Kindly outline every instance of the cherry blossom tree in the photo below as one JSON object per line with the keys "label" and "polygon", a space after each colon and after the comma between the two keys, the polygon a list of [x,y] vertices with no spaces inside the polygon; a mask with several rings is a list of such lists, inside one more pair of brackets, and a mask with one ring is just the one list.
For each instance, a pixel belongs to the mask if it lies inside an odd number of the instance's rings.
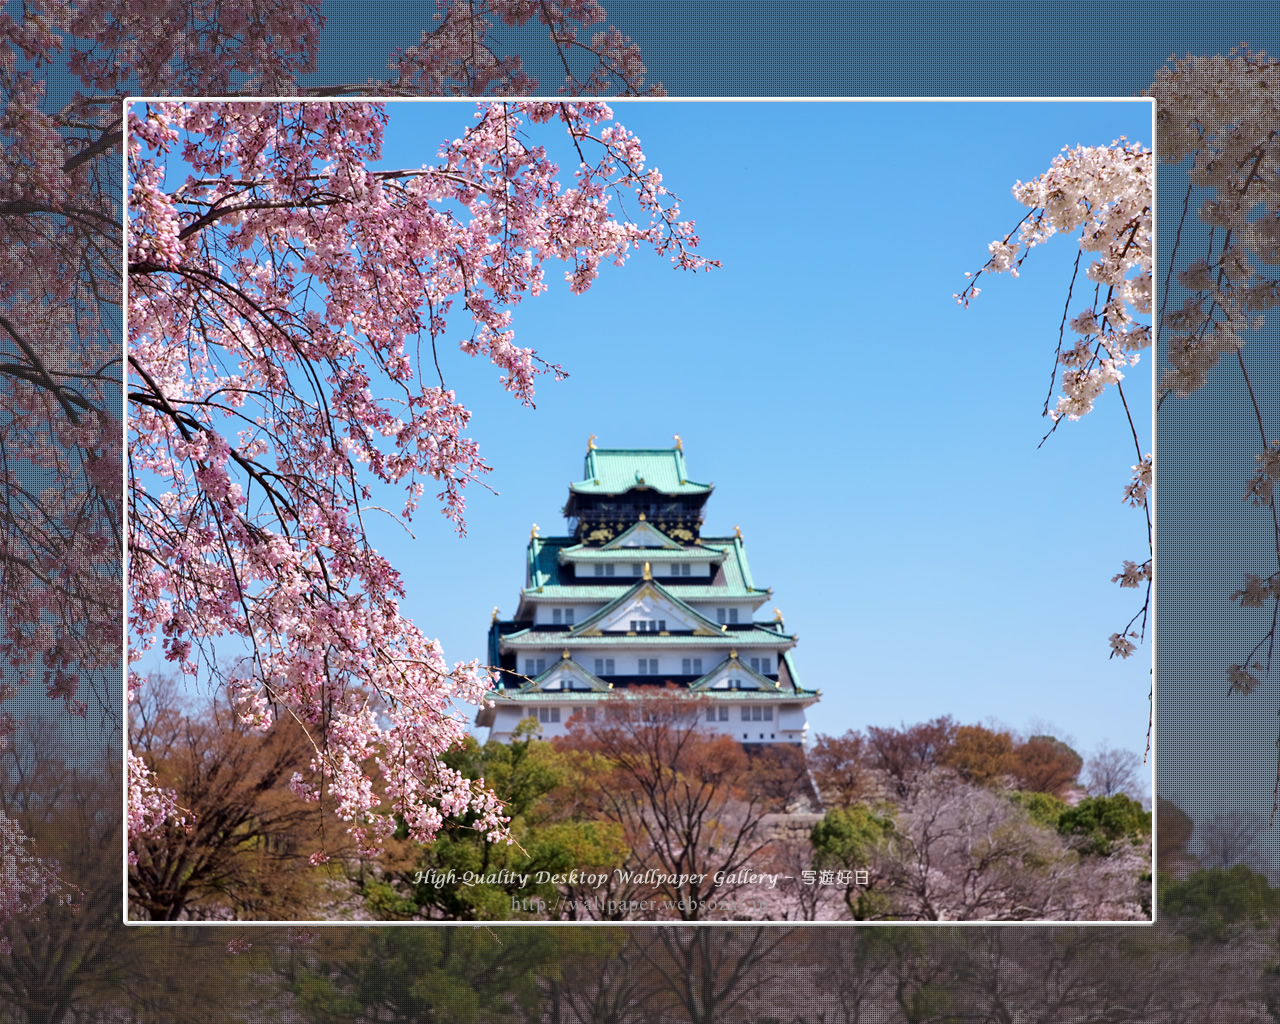
{"label": "cherry blossom tree", "polygon": [[[187,673],[203,672],[232,688],[243,718],[261,729],[283,714],[305,728],[314,752],[308,776],[293,779],[298,796],[315,800],[327,787],[363,852],[372,853],[402,817],[413,840],[429,842],[447,816],[467,813],[492,840],[506,835],[500,806],[485,785],[445,766],[440,757],[466,730],[453,702],[481,703],[490,675],[476,662],[449,666],[440,648],[399,612],[402,576],[371,544],[365,524],[385,486],[403,487],[402,521],[411,520],[429,480],[446,516],[463,531],[464,488],[489,470],[465,432],[470,414],[446,385],[439,358],[446,341],[499,366],[502,386],[529,405],[538,373],[561,373],[513,342],[512,307],[546,290],[545,263],[560,260],[571,292],[587,291],[605,261],[619,265],[644,246],[688,271],[711,265],[693,252],[699,240],[634,138],[601,102],[479,104],[472,126],[441,146],[436,165],[375,172],[388,114],[370,103],[198,103],[139,103],[129,115],[127,255],[129,278],[129,627],[132,660],[154,646]],[[581,161],[569,188],[534,135],[558,122]],[[245,658],[229,673],[221,669],[212,642],[229,636],[240,640]],[[131,782],[152,820],[163,812],[141,773]],[[178,155],[195,172],[176,182],[171,167]]]}
{"label": "cherry blossom tree", "polygon": [[[1252,381],[1241,351],[1251,333],[1263,327],[1266,314],[1280,304],[1280,202],[1280,97],[1274,84],[1280,63],[1243,45],[1225,56],[1176,58],[1158,73],[1149,93],[1156,98],[1163,160],[1187,167],[1188,181],[1161,299],[1160,324],[1168,365],[1161,382],[1160,401],[1197,392],[1224,361],[1241,374],[1256,429],[1255,468],[1244,489],[1244,500],[1263,509],[1269,522],[1274,571],[1260,575],[1245,573],[1241,588],[1230,596],[1244,608],[1266,608],[1269,621],[1256,641],[1228,670],[1229,692],[1250,695],[1273,666],[1280,604],[1280,514],[1276,511],[1275,488],[1280,476],[1280,441],[1259,397],[1259,382]],[[1189,253],[1193,225],[1209,228],[1202,255]],[[1193,195],[1202,200],[1191,225]],[[1280,766],[1275,793],[1280,800]],[[1174,279],[1173,266],[1182,268]]]}
{"label": "cherry blossom tree", "polygon": [[[0,282],[0,615],[0,702],[7,702],[34,681],[74,714],[96,713],[115,732],[123,726],[112,686],[120,665],[122,555],[120,291],[120,158],[124,132],[119,100],[126,94],[274,94],[503,95],[556,88],[553,80],[540,85],[525,69],[526,58],[549,59],[564,72],[560,90],[570,94],[660,95],[663,87],[647,83],[637,47],[607,20],[596,0],[527,4],[519,0],[444,0],[423,13],[418,43],[388,55],[383,76],[341,85],[319,47],[325,20],[318,0],[225,4],[188,0],[129,6],[97,0],[25,0],[0,12],[0,241],[5,255]],[[175,816],[172,799],[148,784],[144,767],[130,756],[130,824],[133,831]],[[0,712],[0,739],[17,727],[12,716]],[[303,86],[309,74],[328,84]]]}
{"label": "cherry blossom tree", "polygon": [[[1013,195],[1030,210],[1007,235],[989,244],[990,259],[954,298],[965,308],[981,291],[977,283],[983,273],[1018,273],[1032,249],[1059,233],[1078,232],[1078,252],[1060,324],[1044,415],[1052,421],[1045,440],[1064,419],[1077,420],[1091,411],[1104,390],[1112,386],[1124,406],[1136,461],[1122,495],[1126,502],[1145,511],[1148,555],[1142,562],[1126,560],[1112,580],[1124,587],[1146,587],[1144,603],[1126,626],[1110,636],[1111,656],[1129,657],[1145,633],[1151,604],[1152,556],[1151,512],[1148,497],[1154,465],[1130,410],[1123,384],[1125,368],[1138,364],[1140,353],[1151,346],[1154,203],[1153,152],[1120,138],[1109,146],[1065,148],[1046,172],[1030,182],[1015,182]],[[1082,260],[1086,260],[1085,277],[1093,286],[1083,305],[1071,316]],[[1062,390],[1051,409],[1055,387]]]}

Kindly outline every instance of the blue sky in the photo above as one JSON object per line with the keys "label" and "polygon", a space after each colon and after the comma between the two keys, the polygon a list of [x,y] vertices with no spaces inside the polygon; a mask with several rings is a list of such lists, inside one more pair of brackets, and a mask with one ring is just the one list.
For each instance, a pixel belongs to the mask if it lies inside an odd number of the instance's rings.
{"label": "blue sky", "polygon": [[[548,293],[515,309],[516,341],[568,370],[568,380],[542,379],[533,410],[500,389],[497,367],[442,347],[444,380],[474,413],[470,432],[494,469],[485,488],[468,488],[467,536],[459,538],[427,500],[408,534],[394,525],[374,525],[375,543],[406,576],[404,611],[455,660],[484,659],[491,609],[512,615],[523,582],[525,544],[535,521],[545,537],[566,531],[560,512],[593,432],[600,447],[667,447],[681,434],[691,479],[715,482],[704,531],[716,535],[742,527],[755,583],[775,589],[765,619],[777,605],[800,640],[795,656],[802,682],[824,696],[809,712],[814,734],[915,722],[943,715],[1030,732],[1053,731],[1086,755],[1104,741],[1142,753],[1145,744],[1151,645],[1127,661],[1108,660],[1107,637],[1127,624],[1142,599],[1108,582],[1124,558],[1145,559],[1144,520],[1120,500],[1135,456],[1118,398],[1110,392],[1087,418],[1064,426],[1038,451],[1048,421],[1041,417],[1075,248],[1066,236],[1034,251],[1019,277],[984,278],[982,295],[965,311],[951,298],[986,259],[988,242],[1007,233],[1027,211],[1011,197],[1012,184],[1043,172],[1063,146],[1107,144],[1121,135],[1151,145],[1151,108],[1146,102],[614,102],[616,119],[636,133],[702,238],[700,251],[724,267],[692,276],[641,250],[622,268],[606,266],[588,294],[570,295],[560,267],[547,267]],[[473,102],[391,103],[382,168],[421,166],[472,120]],[[1150,451],[1150,360],[1128,377],[1128,400]],[[558,127],[534,130],[570,176],[575,159]]]}
{"label": "blue sky", "polygon": [[[704,529],[711,534],[742,528],[757,585],[771,586],[789,627],[801,635],[796,657],[802,681],[824,691],[809,720],[815,733],[914,722],[943,714],[1030,731],[1049,725],[1086,755],[1102,741],[1143,752],[1151,647],[1126,662],[1108,659],[1107,636],[1126,624],[1141,600],[1108,582],[1125,558],[1144,559],[1143,519],[1120,501],[1135,456],[1115,394],[1036,450],[1048,422],[1040,418],[1075,248],[1065,236],[1033,252],[1020,278],[992,277],[968,311],[951,298],[985,259],[987,242],[1004,235],[1025,213],[1009,189],[1043,171],[1063,146],[1107,144],[1119,136],[1151,144],[1151,108],[1143,102],[968,103],[618,102],[616,119],[637,133],[721,269],[690,276],[641,251],[623,268],[606,267],[587,295],[570,296],[558,269],[548,268],[549,293],[515,310],[516,340],[570,371],[567,381],[542,380],[534,411],[500,390],[495,366],[443,351],[445,380],[474,412],[471,431],[489,462],[497,495],[470,488],[467,537],[456,538],[443,518],[420,513],[412,542],[394,528],[379,532],[379,545],[404,571],[409,593],[403,609],[456,660],[483,657],[491,608],[514,612],[530,526],[557,535],[569,481],[580,478],[588,434],[602,447],[663,447],[681,434],[691,478],[715,482]],[[391,104],[383,166],[419,166],[471,119],[473,103]],[[1128,377],[1130,403],[1150,448],[1150,363],[1146,360]],[[542,135],[564,168],[573,166],[557,135]]]}

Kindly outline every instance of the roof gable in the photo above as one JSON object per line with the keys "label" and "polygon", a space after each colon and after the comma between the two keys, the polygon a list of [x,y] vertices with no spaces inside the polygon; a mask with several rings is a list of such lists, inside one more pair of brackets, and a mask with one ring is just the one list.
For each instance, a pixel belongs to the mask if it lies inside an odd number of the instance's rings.
{"label": "roof gable", "polygon": [[630,631],[633,620],[660,620],[665,623],[664,632],[692,632],[696,635],[721,636],[721,628],[668,591],[665,587],[651,580],[642,580],[573,629],[571,636],[594,636],[605,632]]}
{"label": "roof gable", "polygon": [[601,545],[601,550],[609,550],[641,548],[675,550],[681,550],[681,545],[668,537],[649,522],[641,520],[622,532],[619,536]]}
{"label": "roof gable", "polygon": [[534,692],[593,691],[608,692],[612,686],[568,656],[569,651],[564,651],[565,656],[521,687],[517,692],[523,694]]}
{"label": "roof gable", "polygon": [[781,682],[769,679],[749,667],[740,660],[736,650],[732,650],[727,658],[702,677],[690,684],[690,689],[699,691],[754,690],[776,692],[783,688]]}

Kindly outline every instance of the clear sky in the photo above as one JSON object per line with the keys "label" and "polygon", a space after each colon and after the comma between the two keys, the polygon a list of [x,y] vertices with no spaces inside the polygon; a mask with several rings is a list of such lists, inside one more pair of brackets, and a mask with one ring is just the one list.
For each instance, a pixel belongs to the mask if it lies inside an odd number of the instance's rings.
{"label": "clear sky", "polygon": [[[1075,247],[1066,236],[1032,253],[1019,278],[990,277],[968,311],[951,297],[985,260],[987,243],[1009,231],[1026,211],[1010,196],[1013,183],[1041,173],[1063,146],[1107,144],[1121,135],[1151,145],[1151,112],[1145,102],[927,103],[615,102],[616,119],[637,133],[721,269],[689,276],[641,250],[624,269],[608,266],[586,296],[570,296],[558,269],[548,268],[549,293],[515,310],[516,340],[569,370],[569,380],[542,379],[536,410],[523,407],[497,385],[497,368],[446,350],[444,378],[474,412],[471,434],[481,443],[498,496],[471,487],[466,538],[424,505],[410,540],[398,529],[379,530],[378,542],[407,576],[405,610],[457,660],[484,657],[491,609],[512,615],[523,580],[525,544],[535,521],[544,536],[566,532],[561,510],[593,432],[600,447],[666,447],[680,433],[691,478],[715,482],[704,530],[724,534],[741,525],[756,585],[771,586],[788,626],[801,635],[795,657],[803,683],[824,693],[809,715],[814,733],[913,722],[944,714],[1033,732],[1048,726],[1086,755],[1103,740],[1142,753],[1146,736],[1150,644],[1128,661],[1108,660],[1107,636],[1126,625],[1142,598],[1109,582],[1125,558],[1146,558],[1143,516],[1121,502],[1135,454],[1116,395],[1036,448],[1049,422],[1041,417]],[[384,166],[419,166],[470,120],[473,103],[391,104]],[[1150,361],[1129,372],[1128,397],[1150,450]],[[558,134],[543,136],[565,169],[573,167]]]}
{"label": "clear sky", "polygon": [[[778,607],[800,639],[795,658],[802,684],[823,691],[809,715],[812,734],[912,723],[942,715],[1029,732],[1052,731],[1086,756],[1102,742],[1144,752],[1151,644],[1127,661],[1109,660],[1107,639],[1139,609],[1142,594],[1109,583],[1124,559],[1145,559],[1144,518],[1121,501],[1135,455],[1118,397],[1109,392],[1087,418],[1064,425],[1038,450],[1049,421],[1041,416],[1076,246],[1065,236],[1035,250],[1018,277],[984,277],[982,295],[965,311],[951,297],[1025,212],[1010,188],[1045,171],[1064,145],[1104,145],[1121,136],[1151,145],[1151,108],[1147,102],[613,102],[616,119],[636,133],[703,240],[699,251],[724,267],[692,276],[641,250],[622,269],[606,265],[588,294],[571,296],[559,267],[547,267],[548,292],[515,310],[516,341],[568,370],[568,380],[543,378],[532,410],[501,389],[498,368],[445,345],[440,354],[445,381],[474,413],[470,431],[494,470],[487,481],[498,493],[468,488],[467,536],[460,538],[426,499],[411,529],[373,523],[376,544],[406,576],[403,610],[455,660],[485,659],[492,608],[510,617],[524,582],[525,547],[533,522],[544,536],[563,534],[568,483],[581,477],[588,434],[602,447],[669,447],[680,433],[691,479],[715,483],[703,532],[713,536],[742,528],[755,584],[775,590],[761,617]],[[476,109],[470,101],[391,103],[382,168],[433,163],[440,142],[460,135]],[[1150,359],[1127,379],[1130,406],[1150,451]],[[536,128],[568,179],[577,160],[559,128]],[[456,318],[454,338],[469,336],[470,322]]]}

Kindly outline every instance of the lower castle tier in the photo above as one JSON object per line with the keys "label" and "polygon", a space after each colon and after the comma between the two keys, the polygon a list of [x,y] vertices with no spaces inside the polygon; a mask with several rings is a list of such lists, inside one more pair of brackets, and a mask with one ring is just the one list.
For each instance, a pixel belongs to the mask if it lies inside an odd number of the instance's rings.
{"label": "lower castle tier", "polygon": [[804,743],[807,731],[806,708],[818,700],[820,692],[801,688],[792,657],[797,636],[787,632],[777,608],[771,621],[755,621],[755,614],[773,593],[753,585],[740,530],[727,537],[701,535],[702,509],[713,485],[688,481],[679,437],[675,449],[598,449],[589,441],[584,480],[571,484],[565,511],[573,535],[541,538],[535,525],[528,544],[526,578],[515,617],[503,622],[496,608],[489,632],[489,663],[499,668],[491,707],[482,708],[476,724],[489,727],[491,739],[508,742],[522,717],[536,718],[544,738],[564,734],[569,718],[579,712],[590,720],[610,702],[624,700],[638,688],[673,685],[707,698],[699,714],[702,728],[749,743]]}

